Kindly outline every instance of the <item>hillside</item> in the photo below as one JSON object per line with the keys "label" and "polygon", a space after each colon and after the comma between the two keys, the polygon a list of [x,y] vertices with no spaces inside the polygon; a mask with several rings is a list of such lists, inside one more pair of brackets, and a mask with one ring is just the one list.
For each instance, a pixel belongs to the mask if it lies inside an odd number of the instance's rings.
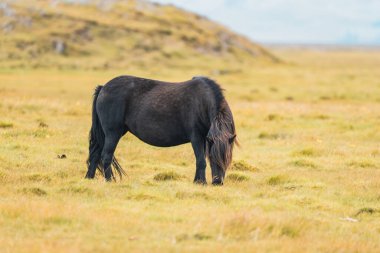
{"label": "hillside", "polygon": [[220,63],[235,65],[239,63],[255,61],[276,61],[277,59],[260,46],[239,35],[232,32],[224,27],[196,14],[190,13],[170,5],[161,5],[143,1],[51,1],[5,1],[0,4],[0,67],[13,68],[44,68],[51,67],[75,69],[95,69],[122,68],[133,65],[141,67],[159,64],[174,66],[181,64],[190,66],[200,64],[207,66]]}

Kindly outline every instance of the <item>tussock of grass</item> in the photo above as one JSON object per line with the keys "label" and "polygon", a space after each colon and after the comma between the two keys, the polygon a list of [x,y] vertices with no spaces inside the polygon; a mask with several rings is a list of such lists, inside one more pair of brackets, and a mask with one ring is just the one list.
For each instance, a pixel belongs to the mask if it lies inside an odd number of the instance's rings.
{"label": "tussock of grass", "polygon": [[348,162],[348,166],[356,168],[376,168],[376,165],[373,163],[369,161],[353,161],[349,163]]}
{"label": "tussock of grass", "polygon": [[38,196],[42,196],[47,195],[47,192],[44,190],[40,188],[36,187],[26,187],[22,189],[21,192],[26,194],[30,194]]}
{"label": "tussock of grass", "polygon": [[373,208],[365,207],[367,208],[362,208],[356,212],[357,213],[353,216],[358,216],[367,214],[368,215],[372,215],[377,213],[380,214],[380,210]]}
{"label": "tussock of grass", "polygon": [[188,240],[191,238],[188,234],[180,234],[175,237],[176,242],[180,242]]}
{"label": "tussock of grass", "polygon": [[38,126],[41,128],[48,128],[48,124],[44,123],[46,122],[40,121],[39,122]]}
{"label": "tussock of grass", "polygon": [[308,114],[304,115],[301,115],[302,118],[307,119],[313,119],[322,120],[326,120],[330,119],[330,116],[323,114]]}
{"label": "tussock of grass", "polygon": [[272,92],[277,93],[279,91],[278,88],[274,87],[271,87],[268,89]]}
{"label": "tussock of grass", "polygon": [[285,100],[290,101],[294,101],[294,97],[291,96],[287,96],[286,95]]}
{"label": "tussock of grass", "polygon": [[259,169],[242,160],[238,161],[233,161],[233,162],[230,169],[234,171],[244,171],[255,172],[259,171]]}
{"label": "tussock of grass", "polygon": [[276,114],[269,114],[266,118],[266,120],[270,121],[274,121],[283,119],[284,118],[280,115]]}
{"label": "tussock of grass", "polygon": [[322,100],[331,100],[331,97],[329,96],[320,96],[319,99]]}
{"label": "tussock of grass", "polygon": [[286,236],[291,238],[295,238],[295,237],[299,236],[299,230],[293,226],[287,225],[283,227],[282,227],[281,231],[281,235]]}
{"label": "tussock of grass", "polygon": [[294,153],[294,155],[296,155],[297,157],[297,155],[309,157],[315,157],[320,156],[320,151],[317,150],[313,148],[306,148],[304,149],[303,149]]}
{"label": "tussock of grass", "polygon": [[52,216],[54,217],[49,217],[45,218],[43,222],[47,225],[56,225],[60,226],[65,225],[71,225],[73,223],[72,219],[71,219],[64,217],[56,216]]}
{"label": "tussock of grass", "polygon": [[260,139],[266,139],[270,140],[285,139],[286,137],[286,135],[285,134],[271,133],[263,132],[258,135],[259,140]]}
{"label": "tussock of grass", "polygon": [[202,241],[204,240],[208,240],[212,239],[212,236],[209,235],[204,233],[197,233],[193,235],[193,238],[196,240]]}
{"label": "tussock of grass", "polygon": [[273,176],[267,179],[266,181],[268,185],[274,186],[283,184],[289,181],[288,180],[285,176],[280,175],[276,175],[278,176]]}
{"label": "tussock of grass", "polygon": [[306,160],[305,160],[301,159],[303,160],[296,160],[290,163],[294,166],[299,167],[312,168],[314,169],[318,167],[317,165],[310,161]]}
{"label": "tussock of grass", "polygon": [[235,182],[241,182],[248,181],[249,179],[249,177],[245,175],[238,173],[230,173],[227,175],[227,179],[230,181]]}
{"label": "tussock of grass", "polygon": [[128,196],[127,195],[127,199],[139,201],[149,200],[153,200],[157,199],[156,197],[148,194],[142,193],[139,193],[137,194],[132,195]]}
{"label": "tussock of grass", "polygon": [[173,181],[180,180],[185,177],[181,175],[172,171],[168,172],[163,172],[159,173],[154,176],[154,180],[159,181]]}
{"label": "tussock of grass", "polygon": [[42,182],[40,181],[50,182],[51,180],[51,179],[48,175],[36,174],[32,174],[27,176],[26,175],[26,179],[33,182]]}
{"label": "tussock of grass", "polygon": [[180,242],[190,240],[192,239],[200,241],[209,240],[210,240],[214,238],[210,235],[203,233],[199,232],[192,235],[186,234],[180,234],[175,237],[176,242]]}
{"label": "tussock of grass", "polygon": [[321,114],[317,115],[315,115],[314,117],[315,119],[326,120],[331,118],[327,115]]}
{"label": "tussock of grass", "polygon": [[93,195],[94,192],[91,189],[84,186],[69,186],[62,189],[61,188],[61,192],[66,193],[76,194]]}
{"label": "tussock of grass", "polygon": [[1,120],[0,124],[0,128],[12,128],[13,127],[13,123],[7,122],[2,122]]}
{"label": "tussock of grass", "polygon": [[11,146],[12,149],[17,150],[27,151],[28,149],[28,147],[24,145],[20,145],[19,144]]}
{"label": "tussock of grass", "polygon": [[[149,180],[146,180],[144,183],[145,186],[153,187],[157,186],[157,183],[153,182]],[[129,185],[123,185],[123,187],[129,187]]]}

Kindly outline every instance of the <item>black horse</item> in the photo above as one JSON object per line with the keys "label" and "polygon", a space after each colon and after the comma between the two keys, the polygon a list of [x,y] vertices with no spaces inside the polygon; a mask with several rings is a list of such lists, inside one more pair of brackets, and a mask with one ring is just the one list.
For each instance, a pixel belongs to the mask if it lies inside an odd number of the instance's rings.
{"label": "black horse", "polygon": [[209,78],[203,77],[195,77],[191,80],[179,83],[171,83],[130,76],[121,76],[109,81],[105,86],[98,86],[95,90],[92,112],[92,125],[89,138],[89,147],[88,170],[85,178],[93,179],[97,168],[102,172],[107,181],[115,178],[111,167],[121,176],[125,173],[114,156],[114,152],[121,137],[129,131],[145,143],[161,147],[169,147],[191,142],[196,159],[196,171],[194,181],[196,183],[206,184],[205,170],[206,166],[206,155],[209,159],[212,172],[212,183],[218,185],[223,184],[225,173],[231,162],[233,148],[236,137],[234,122],[232,114],[219,85]]}

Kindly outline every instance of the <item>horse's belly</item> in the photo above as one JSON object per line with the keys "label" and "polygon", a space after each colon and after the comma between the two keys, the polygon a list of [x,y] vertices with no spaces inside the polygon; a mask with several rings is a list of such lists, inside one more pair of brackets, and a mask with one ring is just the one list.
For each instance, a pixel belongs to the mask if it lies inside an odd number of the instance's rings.
{"label": "horse's belly", "polygon": [[179,145],[189,142],[189,136],[179,123],[173,120],[161,121],[151,121],[141,120],[132,125],[135,125],[128,130],[138,138],[144,142],[151,145],[161,147],[167,147]]}

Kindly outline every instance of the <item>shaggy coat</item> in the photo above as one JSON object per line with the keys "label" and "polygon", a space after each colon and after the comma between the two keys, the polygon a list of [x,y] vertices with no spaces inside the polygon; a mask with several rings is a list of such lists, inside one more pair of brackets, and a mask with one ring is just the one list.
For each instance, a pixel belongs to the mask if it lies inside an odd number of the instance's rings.
{"label": "shaggy coat", "polygon": [[196,159],[196,170],[194,182],[206,184],[205,172],[207,155],[212,171],[212,184],[223,184],[225,173],[232,160],[232,152],[236,135],[233,117],[227,102],[219,85],[211,79],[204,77],[195,77],[191,80],[178,83],[171,83],[130,76],[121,76],[113,79],[103,86],[99,86],[95,89],[92,112],[92,126],[90,130],[88,168],[86,178],[94,178],[97,167],[108,181],[114,178],[112,167],[121,177],[124,172],[114,156],[114,152],[121,137],[129,131],[143,142],[160,147],[169,147],[191,142]]}

